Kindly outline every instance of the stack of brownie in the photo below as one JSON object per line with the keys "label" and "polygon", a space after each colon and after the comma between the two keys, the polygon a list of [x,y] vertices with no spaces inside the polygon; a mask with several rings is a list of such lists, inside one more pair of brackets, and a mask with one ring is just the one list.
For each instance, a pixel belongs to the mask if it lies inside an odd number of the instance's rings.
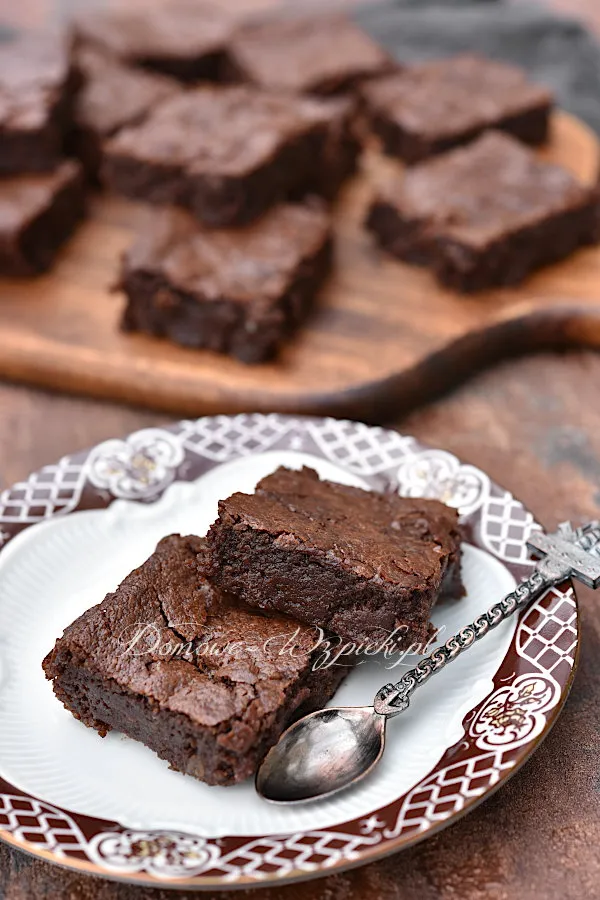
{"label": "stack of brownie", "polygon": [[[332,255],[331,221],[327,208],[355,167],[360,148],[354,132],[356,83],[391,68],[389,56],[348,20],[334,16],[314,25],[305,21],[245,26],[219,3],[174,0],[139,10],[86,11],[73,22],[73,35],[37,37],[15,42],[0,50],[0,173],[8,177],[0,186],[0,273],[24,276],[46,270],[83,212],[84,184],[105,186],[125,196],[162,206],[148,216],[148,225],[122,263],[121,284],[129,300],[122,321],[125,329],[169,338],[183,345],[223,351],[249,363],[271,357],[285,336],[305,318],[330,270]],[[289,83],[281,83],[281,50],[284,45]],[[321,52],[335,34],[336,53]]]}
{"label": "stack of brownie", "polygon": [[123,63],[202,82],[152,104],[152,111],[113,136],[103,128],[101,177],[111,189],[127,197],[159,205],[123,262],[120,284],[128,299],[122,325],[129,330],[168,338],[185,346],[217,350],[249,363],[271,358],[283,341],[306,317],[332,265],[332,228],[327,206],[355,169],[360,147],[355,131],[357,85],[367,77],[389,71],[393,65],[386,53],[347,19],[293,20],[236,26],[230,19],[203,6],[207,24],[203,57],[172,58],[189,40],[190,3],[182,2],[157,15],[101,13],[84,19],[79,29],[79,43]]}
{"label": "stack of brownie", "polygon": [[463,293],[520,283],[529,273],[542,266],[563,259],[578,248],[600,240],[600,208],[598,187],[582,185],[563,168],[540,161],[526,145],[538,145],[547,141],[552,98],[547,90],[527,82],[524,73],[512,66],[470,55],[420,65],[371,81],[361,90],[366,114],[373,132],[379,136],[384,152],[408,164],[408,170],[380,187],[365,222],[383,248],[402,260],[430,268],[442,284]]}
{"label": "stack of brownie", "polygon": [[345,16],[291,17],[248,22],[208,0],[172,0],[137,10],[87,11],[74,24],[75,43],[68,37],[29,38],[0,49],[0,273],[29,274],[45,270],[83,212],[83,171],[88,181],[156,207],[122,263],[119,284],[127,298],[122,324],[126,330],[164,337],[187,347],[212,349],[252,364],[269,359],[308,315],[333,265],[330,205],[355,170],[364,141],[374,139],[405,167],[377,190],[364,223],[384,249],[406,262],[429,267],[441,283],[462,293],[520,282],[532,271],[600,238],[598,189],[579,184],[567,171],[540,161],[531,149],[547,140],[553,97],[511,65],[467,55],[403,68]]}
{"label": "stack of brownie", "polygon": [[83,216],[85,183],[98,182],[104,143],[126,126],[138,125],[157,104],[183,89],[176,79],[216,77],[222,65],[225,43],[233,27],[211,8],[182,0],[174,0],[168,8],[156,6],[143,14],[112,13],[108,18],[90,13],[73,29],[60,34],[31,35],[0,47],[0,259],[0,274],[29,275],[48,270],[60,247]]}
{"label": "stack of brownie", "polygon": [[78,81],[77,71],[72,62],[71,41],[67,35],[33,35],[0,47],[0,273],[19,276],[40,273],[50,266],[58,249],[84,214],[84,188],[81,167],[76,161],[63,158]]}
{"label": "stack of brownie", "polygon": [[192,0],[172,0],[167,4],[152,4],[144,10],[87,11],[74,21],[77,63],[83,74],[84,84],[76,102],[71,149],[82,161],[91,179],[99,181],[106,142],[124,128],[140,125],[161,102],[181,92],[185,86],[201,80],[213,82],[219,80],[225,57],[225,49],[233,28],[233,22],[214,6]]}
{"label": "stack of brownie", "polygon": [[438,600],[462,597],[458,513],[435,500],[399,498],[322,481],[313,470],[280,469],[260,482],[254,494],[237,493],[219,504],[219,516],[205,539],[172,535],[162,540],[151,557],[123,581],[119,588],[69,626],[42,664],[57,697],[76,718],[103,735],[114,728],[147,745],[173,768],[210,784],[231,785],[253,775],[263,757],[292,720],[326,704],[353,664],[381,649],[422,652],[432,636],[431,609]]}

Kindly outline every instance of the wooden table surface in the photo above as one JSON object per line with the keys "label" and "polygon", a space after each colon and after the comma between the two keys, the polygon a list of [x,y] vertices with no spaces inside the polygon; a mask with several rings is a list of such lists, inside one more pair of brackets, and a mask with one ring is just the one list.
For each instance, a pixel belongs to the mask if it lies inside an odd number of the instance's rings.
{"label": "wooden table surface", "polygon": [[[266,900],[359,900],[483,900],[539,900],[600,899],[600,721],[600,597],[581,590],[583,627],[581,663],[571,696],[555,728],[533,758],[502,790],[466,818],[417,847],[352,872],[286,888],[265,889],[253,896]],[[566,517],[578,521],[599,515],[600,499],[600,356],[590,352],[562,356],[550,354],[512,362],[478,377],[438,402],[391,424],[480,466],[524,501],[548,528]],[[8,485],[63,454],[165,420],[165,416],[0,383],[0,487]],[[32,859],[0,843],[0,900],[164,900],[197,895],[133,888],[74,874]],[[21,25],[44,21],[52,0],[0,0],[0,15]],[[586,17],[600,29],[599,0],[555,0],[555,5]],[[222,900],[247,893],[211,893]]]}

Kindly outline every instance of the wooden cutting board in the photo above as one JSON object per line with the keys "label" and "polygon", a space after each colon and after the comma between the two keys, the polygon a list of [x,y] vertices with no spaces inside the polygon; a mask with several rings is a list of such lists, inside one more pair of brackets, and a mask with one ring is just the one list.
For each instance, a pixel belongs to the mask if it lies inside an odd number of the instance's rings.
{"label": "wooden cutting board", "polygon": [[[533,276],[520,288],[494,291],[466,298],[441,289],[426,271],[396,262],[379,252],[361,226],[375,178],[394,164],[372,153],[365,157],[363,172],[349,184],[335,211],[338,238],[336,273],[324,291],[318,313],[273,363],[252,367],[207,351],[190,351],[144,336],[123,334],[117,329],[124,298],[109,291],[117,276],[119,257],[148,208],[104,195],[93,199],[91,216],[66,247],[52,273],[33,280],[0,280],[0,376],[54,389],[123,401],[184,415],[255,410],[347,415],[369,420],[399,413],[440,393],[481,368],[510,355],[533,352],[547,347],[600,346],[600,247],[586,250]],[[600,156],[597,139],[584,125],[564,113],[555,114],[552,143],[541,155],[569,168],[584,181],[597,180]]]}

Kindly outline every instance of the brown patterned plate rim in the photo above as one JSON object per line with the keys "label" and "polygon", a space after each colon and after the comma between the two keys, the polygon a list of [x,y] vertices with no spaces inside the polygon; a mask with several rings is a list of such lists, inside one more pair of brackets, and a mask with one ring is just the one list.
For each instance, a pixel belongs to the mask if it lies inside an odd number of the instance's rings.
{"label": "brown patterned plate rim", "polygon": [[[313,878],[363,864],[419,842],[460,818],[498,789],[534,752],[557,719],[571,687],[579,655],[579,613],[571,582],[552,589],[519,616],[510,647],[493,678],[494,689],[463,718],[463,737],[447,749],[429,773],[402,796],[366,815],[322,829],[298,833],[210,838],[163,830],[134,831],[119,824],[57,807],[29,794],[0,778],[0,838],[23,851],[62,866],[140,885],[185,889],[249,887]],[[121,440],[107,441],[44,468],[0,494],[0,546],[4,547],[19,533],[37,523],[83,510],[108,508],[117,498],[152,503],[175,481],[193,481],[222,464],[246,456],[274,450],[299,450],[330,461],[365,480],[373,489],[393,488],[405,494],[436,496],[459,508],[469,542],[499,559],[518,581],[532,570],[525,541],[537,524],[522,504],[475,466],[463,464],[449,452],[428,447],[398,432],[343,420],[269,414],[242,414],[181,421],[167,427],[142,429]]]}

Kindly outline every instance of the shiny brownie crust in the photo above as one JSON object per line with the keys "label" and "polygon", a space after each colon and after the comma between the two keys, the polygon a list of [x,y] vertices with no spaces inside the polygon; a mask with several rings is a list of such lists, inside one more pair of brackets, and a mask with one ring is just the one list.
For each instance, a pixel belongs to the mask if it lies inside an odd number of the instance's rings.
{"label": "shiny brownie crust", "polygon": [[529,82],[524,72],[518,68],[501,62],[466,55],[410,67],[393,75],[365,83],[362,92],[365,109],[373,129],[381,138],[385,152],[410,164],[469,142],[486,130],[492,128],[508,133],[528,144],[537,145],[547,141],[553,96],[546,89]]}
{"label": "shiny brownie crust", "polygon": [[295,17],[246,25],[235,33],[229,45],[227,77],[249,82],[261,87],[300,93],[331,95],[353,90],[360,81],[390,71],[397,66],[389,55],[367,34],[344,15],[323,15],[317,23],[313,17]]}
{"label": "shiny brownie crust", "polygon": [[[249,777],[292,719],[325,705],[347,672],[345,666],[314,667],[319,654],[315,631],[281,616],[263,616],[231,602],[214,590],[199,573],[198,556],[203,557],[206,548],[202,538],[173,535],[161,541],[153,555],[126,578],[119,588],[69,626],[42,663],[47,677],[52,680],[56,696],[74,716],[103,736],[113,728],[145,744],[173,768],[210,784],[230,785]],[[156,630],[136,644],[136,654],[123,653],[140,623],[152,623]],[[193,647],[189,655],[160,653],[162,647]]]}
{"label": "shiny brownie crust", "polygon": [[76,93],[80,84],[80,75],[73,62],[70,34],[59,35],[32,34],[0,46],[0,95],[3,99],[0,114],[0,175],[51,171],[60,161],[71,119]]}
{"label": "shiny brownie crust", "polygon": [[200,221],[211,228],[244,225],[257,218],[277,202],[310,190],[320,191],[322,168],[335,172],[339,145],[340,158],[346,154],[352,138],[332,142],[332,130],[345,114],[338,100],[325,101],[262,91],[242,85],[230,87],[201,87],[164,101],[141,125],[125,129],[106,143],[103,176],[112,189],[126,196],[152,203],[180,205],[186,208]]}
{"label": "shiny brownie crust", "polygon": [[600,209],[598,188],[580,184],[564,169],[538,160],[530,150],[510,137],[497,132],[489,132],[471,144],[434,158],[409,169],[404,179],[389,182],[376,196],[368,213],[366,225],[384,249],[402,260],[430,268],[442,284],[460,292],[467,293],[519,283],[534,270],[564,258],[580,247],[596,243],[600,236]]}
{"label": "shiny brownie crust", "polygon": [[123,128],[141,123],[159,102],[182,90],[178,82],[162,75],[125,65],[114,58],[86,45],[77,52],[77,65],[82,77],[83,84],[76,98],[72,127],[69,132],[67,146],[70,153],[80,159],[89,178],[96,181],[101,167],[104,142]]}
{"label": "shiny brownie crust", "polygon": [[208,533],[209,573],[218,585],[253,606],[285,612],[306,623],[332,631],[350,642],[374,644],[393,634],[396,649],[425,645],[431,635],[430,610],[439,598],[459,597],[464,593],[460,571],[460,534],[457,513],[438,501],[397,497],[320,481],[316,473],[306,468],[298,472],[280,469],[260,482],[254,495],[238,493],[219,503],[219,517]]}
{"label": "shiny brownie crust", "polygon": [[232,18],[222,11],[224,4],[206,3],[201,0],[169,0],[169,2],[143,4],[140,8],[94,9],[76,17],[75,27],[78,44],[85,47],[94,47],[122,62],[175,78],[183,82],[219,81],[226,56],[226,47],[232,31]]}
{"label": "shiny brownie crust", "polygon": [[55,171],[50,173],[32,173],[0,179],[0,274],[15,276],[27,276],[46,271],[52,263],[60,247],[72,233],[85,212],[85,198],[84,181],[81,168],[77,162],[69,160],[59,165]]}
{"label": "shiny brownie crust", "polygon": [[331,267],[332,243],[329,215],[322,207],[291,205],[277,206],[260,220],[243,228],[217,231],[204,229],[182,210],[168,210],[153,216],[123,261],[121,283],[127,302],[122,324],[125,330],[145,332],[192,348],[205,348],[232,355],[246,363],[258,363],[270,357],[307,316]]}

